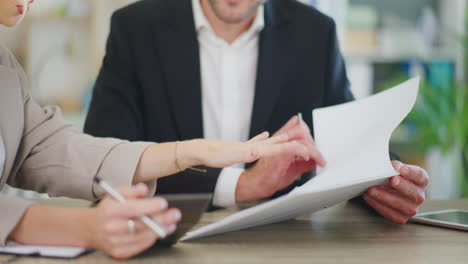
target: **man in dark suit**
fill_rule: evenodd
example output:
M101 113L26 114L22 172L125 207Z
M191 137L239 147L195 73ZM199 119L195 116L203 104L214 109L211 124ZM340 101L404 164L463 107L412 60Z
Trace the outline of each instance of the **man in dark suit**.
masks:
M294 184L299 176L315 169L316 163L324 167L325 161L315 146L311 135L312 121L312 109L352 101L353 97L350 91L343 59L339 50L334 21L313 8L301 4L293 0L165 0L143 0L118 11L113 15L105 59L95 87L94 96L84 131L96 136L109 136L131 140L161 142L199 138L231 140L245 140L264 131L286 134L297 144L297 152L281 153L274 157L264 158L246 169L242 165L221 170L209 169L206 174L189 171L160 181L157 188L160 193L201 192L214 192L214 205L223 206L270 197L274 193ZM394 163L404 169L400 176L394 177L388 186L372 188L364 197L367 202L383 215L396 222L406 222L424 199L424 191L428 175L420 168ZM310 161L295 159L301 148L306 148L310 155ZM292 116L299 112L303 113L304 121Z

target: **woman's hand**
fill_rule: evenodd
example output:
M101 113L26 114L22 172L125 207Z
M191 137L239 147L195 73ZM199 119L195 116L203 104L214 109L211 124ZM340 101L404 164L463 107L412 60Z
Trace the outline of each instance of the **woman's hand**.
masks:
M134 187L122 190L120 191L128 201L124 203L119 202L110 197L107 197L101 201L96 209L94 216L95 229L93 233L94 238L91 242L92 247L100 250L117 259L125 259L137 255L150 247L156 242L158 238L156 234L139 220L139 217L146 215L165 227L169 234L175 231L177 222L181 219L181 212L177 209L168 209L167 201L161 198L144 198L148 191L147 187L143 183ZM132 234L128 224L129 219L135 222L135 228Z
M172 175L180 171L193 166L202 165L219 168L227 167L239 163L249 163L255 161L259 158L273 156L280 154L288 153L302 160L308 161L310 157L309 150L301 144L295 141L289 141L288 135L282 135L270 138L267 131L246 142L231 142L207 140L198 139L186 141L155 144L149 146L142 155L134 176L133 183L148 182L165 176Z
M294 141L288 142L288 135L282 135L269 138L269 133L265 132L257 136L246 142L232 142L205 140L198 140L194 141L180 142L178 153L180 153L179 161L182 167L188 167L195 163L218 168L227 167L237 163L248 163L253 162L262 157L267 157L286 152L290 149L296 156L304 160L309 160L309 155L308 150L304 147L296 147L300 144ZM184 158L186 153L195 153L198 161L183 162L188 160Z

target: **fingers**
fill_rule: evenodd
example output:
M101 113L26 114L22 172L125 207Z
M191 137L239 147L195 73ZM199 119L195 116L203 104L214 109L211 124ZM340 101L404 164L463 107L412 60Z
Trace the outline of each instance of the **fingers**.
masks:
M263 157L280 156L284 156L289 157L292 159L295 157L299 157L306 161L310 159L309 153L306 147L296 141L289 141L291 142L280 143L282 144L267 145L262 147L258 149L257 156L256 158Z
M269 138L269 132L266 131L262 133L249 140L250 143L254 143L263 141Z
M105 251L112 257L118 259L126 259L136 255L142 252L152 246L157 240L157 236L151 230L147 230L137 234L129 234L122 237L118 237L109 239L108 244L109 249Z
M123 203L118 203L118 206L108 207L105 212L106 216L111 218L113 217L130 218L137 218L146 215L151 215L155 214L167 209L168 205L167 201L162 198L153 198L149 199L144 199L128 201Z
M378 201L382 204L395 210L408 217L412 217L417 213L417 209L418 205L413 202L406 199L402 196L394 193L389 192L381 188L377 187L373 187L365 194Z
M282 135L272 137L268 139L261 143L273 145L276 144L284 143L288 142L289 138L290 137L286 134L280 134Z
M297 126L298 122L298 118L295 114L290 120L277 131L274 135L277 135L286 133L287 131L295 126Z
M130 233L128 230L117 235L109 236L108 241L112 247L118 247L122 245L128 245L134 243L136 243L142 239L147 239L154 240L158 239L158 237L151 229L147 228L143 229L138 232Z
M423 203L425 199L424 191L413 183L400 176L395 176L391 178L390 183L391 187L398 191L408 199L409 199L413 202L419 205Z
M305 146L301 144L297 141L290 141L290 142L279 145L283 147L283 151L293 157L297 156L301 158L305 161L309 161L310 159L309 151Z
M401 167L402 165L403 167L403 163L399 162L401 161L396 160L392 160L391 162L393 167L395 170L395 171L399 172Z
M315 142L312 137L310 133L310 131L305 123L303 123L303 124L295 126L284 132L288 134L288 136L290 140L296 140L301 143L305 145L308 149L309 151L310 159L312 159L316 161L320 166L325 167L326 163L325 159L321 153L316 146Z
M383 204L378 200L372 197L367 194L363 194L363 199L373 208L380 214L386 218L396 223L401 224L405 224L409 219L408 217L401 214L401 213L394 209L384 204Z
M266 140L260 141L262 142L256 142L251 148L250 146L250 151L245 157L244 162L248 163L256 160L262 157L270 156L280 151L281 147L280 144L288 142L288 136L283 134L284 135L276 136L272 137Z
M168 210L163 214L157 214L152 216L152 219L158 223L167 227L173 226L174 225L181 220L182 216L180 210L175 208L172 208ZM170 231L169 229L168 232Z
M392 161L392 164L395 170L400 173L401 176L415 184L420 187L425 188L429 183L429 177L426 171L423 169L417 166L411 165L406 165L398 161Z
M122 195L127 199L137 199L142 198L146 196L148 192L148 188L147 188L146 184L140 183L136 185L131 187L125 188L123 188L119 190Z
M165 227L166 231L170 233L174 230L169 230L179 222L181 218L181 214L179 210L175 208L171 208L173 209L168 210L163 213L154 214L150 216L155 222ZM117 220L107 222L105 226L105 230L108 235L112 236L116 236L128 233L129 232L128 227L128 220L130 220L126 218L122 218ZM138 219L134 219L135 227L135 233L139 233L146 230L150 230L145 224Z
M420 187L425 188L429 183L429 178L426 171L423 169L417 166L411 165L403 165L400 169L399 173L400 172L401 176L407 179Z
M326 165L326 161L322 154L321 153L315 145L314 143L313 147L309 148L309 151L311 158L312 159L317 162L317 164L321 166L321 167L325 167Z

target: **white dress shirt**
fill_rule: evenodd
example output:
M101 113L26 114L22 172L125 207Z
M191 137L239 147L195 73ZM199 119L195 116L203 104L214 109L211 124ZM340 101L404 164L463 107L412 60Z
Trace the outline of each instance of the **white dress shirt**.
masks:
M208 139L231 141L246 141L249 137L250 126L255 90L258 56L259 35L264 27L264 7L260 6L257 12L256 17L250 28L240 36L231 44L220 38L213 31L202 10L199 0L192 0L193 12L195 25L198 36L201 72L201 81L204 137ZM237 164L231 167L223 169L218 179L215 189L213 201L214 206L227 207L235 205L235 193L238 180L244 169L244 164Z

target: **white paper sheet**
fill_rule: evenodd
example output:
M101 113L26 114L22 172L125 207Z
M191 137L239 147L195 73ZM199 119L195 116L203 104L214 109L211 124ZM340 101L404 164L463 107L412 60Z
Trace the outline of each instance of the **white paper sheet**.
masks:
M87 251L87 249L75 247L65 247L43 246L19 245L11 245L13 246L0 247L0 253L6 254L21 255L29 255L27 256L36 255L45 257L62 258L75 258L81 255Z
M234 214L221 220L188 233L182 240L188 240L286 220L317 211L339 203L357 196L372 186L383 184L388 178L397 174L391 164L389 156L389 142L392 132L407 115L414 105L418 94L419 78L415 78L391 89L361 100L340 105L313 110L315 139L317 145L327 161L327 167L319 168L317 176L302 186L295 189L289 194L276 199Z

